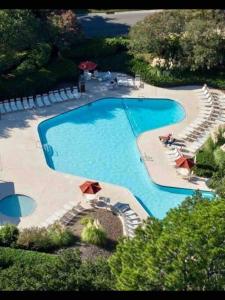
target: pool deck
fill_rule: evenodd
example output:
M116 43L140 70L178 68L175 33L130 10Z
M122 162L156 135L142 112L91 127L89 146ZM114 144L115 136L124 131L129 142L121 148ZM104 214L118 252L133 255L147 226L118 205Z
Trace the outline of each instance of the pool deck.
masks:
M0 123L0 199L10 194L18 193L28 195L37 201L37 207L33 214L29 216L21 218L7 218L12 222L18 225L19 228L34 226L38 226L67 203L73 200L75 204L80 201L83 206L88 208L89 204L83 199L79 186L84 181L88 179L76 176L65 174L52 170L47 166L37 130L38 124L42 121L101 98L108 97L127 97L166 98L175 100L182 104L186 112L186 116L184 120L179 123L173 125L143 133L138 137L137 142L140 151L150 176L154 182L161 185L182 188L209 190L206 185L204 179L198 178L193 182L182 179L176 172L175 168L169 164L165 154L166 149L159 140L158 136L172 132L174 136L195 119L198 113L200 96L199 92L200 86L189 86L174 88L160 88L145 84L143 88L137 89L126 87L120 87L114 90L107 89L105 85L95 80L91 80L86 85L87 92L78 100L70 100L66 102L54 104L49 107L20 112L10 113L2 116ZM147 217L147 213L137 201L129 190L123 187L103 182L99 182L103 188L99 193L99 195L111 198L111 202L115 203L119 201L129 203L132 208L144 219ZM0 219L7 219L5 216L0 214Z

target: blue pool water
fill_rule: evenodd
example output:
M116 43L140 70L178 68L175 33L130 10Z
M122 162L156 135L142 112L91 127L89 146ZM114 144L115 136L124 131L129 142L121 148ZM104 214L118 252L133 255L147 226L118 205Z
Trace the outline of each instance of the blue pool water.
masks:
M14 194L6 197L1 200L0 201L0 212L5 215L11 217L24 217L30 215L35 210L36 206L36 202L31 198L24 195Z
M140 158L140 153L137 147L136 140L137 136L144 131L154 129L181 121L185 117L185 112L182 106L177 102L167 99L150 99L146 100L134 99L119 99L107 98L60 115L41 123L38 128L41 141L44 149L46 160L48 165L55 170L80 176L86 177L90 179L108 182L126 187L132 192L148 213L160 219L163 218L169 209L175 207L182 202L187 195L193 194L193 190L170 188L162 187L154 184L148 174L144 164ZM210 193L204 192L204 196L211 197ZM126 201L126 199L118 199L118 201Z

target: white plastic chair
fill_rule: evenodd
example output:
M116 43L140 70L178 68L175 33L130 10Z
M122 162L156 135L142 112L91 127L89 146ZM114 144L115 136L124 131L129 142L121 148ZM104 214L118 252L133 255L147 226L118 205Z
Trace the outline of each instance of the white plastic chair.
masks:
M49 98L52 103L56 103L59 102L56 98L53 92L54 91L50 91L48 94Z
M71 91L70 88L66 88L65 91L66 95L67 93L68 98L73 99L74 99L74 96Z
M14 99L10 99L10 104L13 112L14 110L14 112L18 111L17 107L15 103Z
M36 102L38 107L43 107L44 105L44 103L43 103L40 95L36 95Z
M23 102L23 105L25 110L31 109L30 108L30 106L29 105L26 97L24 97L22 98Z
M63 102L63 100L61 96L58 91L59 90L57 90L53 91L53 92L58 103L59 102Z
M4 103L4 107L6 111L7 112L12 112L12 110L10 106L8 101L4 101L3 105Z
M31 108L29 109L36 108L36 106L34 102L33 96L29 96L28 98L28 102L30 107Z
M50 106L51 104L51 102L49 100L48 94L46 93L42 95L42 99L44 103L46 106Z
M16 103L18 110L21 110L19 111L24 110L24 107L23 106L20 98L16 98Z
M0 103L0 110L1 114L5 114L6 112L5 107L4 109L3 103Z
M59 92L61 96L63 99L63 101L67 101L68 100L68 96L66 95L64 90L62 89L60 89Z

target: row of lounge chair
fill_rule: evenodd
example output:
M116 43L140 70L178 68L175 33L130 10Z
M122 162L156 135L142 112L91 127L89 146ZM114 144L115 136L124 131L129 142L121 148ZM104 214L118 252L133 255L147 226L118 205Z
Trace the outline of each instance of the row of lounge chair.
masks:
M18 98L14 99L6 100L0 103L0 113L3 114L20 111L32 109L39 108L46 106L49 106L55 103L58 103L66 101L72 99L77 99L81 96L79 95L77 87L74 86L72 89L68 88L58 90L50 91L41 95L36 95L35 97L31 96L27 97L23 97L22 99Z
M202 147L204 143L207 139L212 129L217 125L221 124L225 122L225 96L217 97L209 91L207 85L204 85L200 91L201 96L200 111L200 116L191 124L178 136L183 142L182 146L174 144L169 150L166 150L166 154L170 165L176 166L175 160L183 156L189 157L193 157L198 150ZM190 179L191 172L188 176L183 175L182 174L183 178ZM175 141L179 141L176 138ZM188 153L188 156L184 155Z
M113 207L112 205L112 211L113 211L119 214L122 218L124 223L126 234L127 236L132 238L133 237L135 236L135 229L142 223L141 220L137 214L130 208L129 204L117 202Z
M64 205L62 209L59 210L48 218L47 220L40 225L40 227L48 227L52 225L57 221L63 225L66 226L66 225L70 225L78 214L85 210L85 208L78 203L76 206L73 200L69 203Z
M182 132L178 137L183 139L185 142L185 149L190 153L194 155L197 151L204 143L207 139L210 133L214 128L216 126L225 122L225 98L213 95L205 84L201 90L202 95L200 103L200 113L199 117Z

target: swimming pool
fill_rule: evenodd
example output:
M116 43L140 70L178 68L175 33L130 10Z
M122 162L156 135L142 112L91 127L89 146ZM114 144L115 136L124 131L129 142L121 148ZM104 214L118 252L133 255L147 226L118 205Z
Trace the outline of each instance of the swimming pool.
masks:
M95 180L103 181L123 186L128 188L147 211L150 214L160 219L164 217L167 211L181 203L187 195L191 195L193 190L170 188L159 186L153 183L150 178L144 164L140 158L140 153L137 146L136 141L137 136L144 131L153 129L179 122L185 117L185 112L182 106L175 101L168 99L129 99L106 98L81 107L47 120L39 124L38 130L43 147L47 164L55 170L80 176ZM210 197L211 193L204 192L205 196ZM118 201L126 201L126 199L118 199Z
M36 207L36 202L31 198L25 195L17 194L12 194L0 200L0 213L10 217L24 217L29 215L32 214Z

